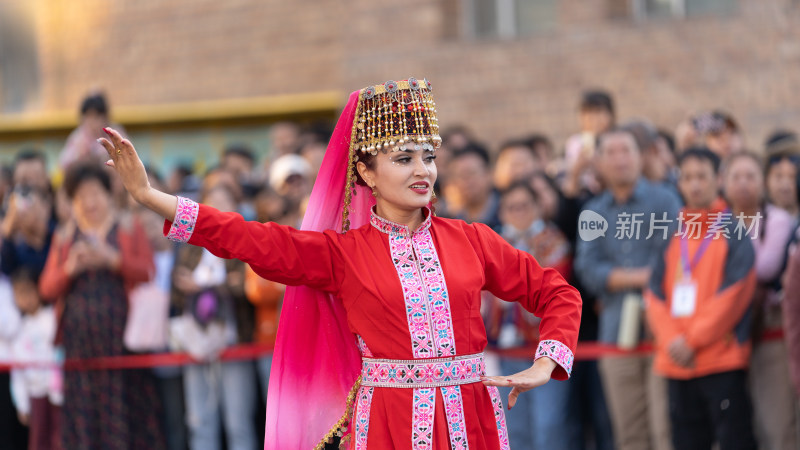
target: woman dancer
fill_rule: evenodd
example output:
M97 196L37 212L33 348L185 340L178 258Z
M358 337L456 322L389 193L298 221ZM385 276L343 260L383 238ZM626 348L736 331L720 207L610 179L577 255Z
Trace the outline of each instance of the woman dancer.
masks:
M151 189L132 143L108 128L109 139L100 139L129 192L140 203L165 217L167 237L207 248L217 256L244 260L262 277L292 286L285 295L268 396L266 449L320 449L333 435L344 436L352 448L449 448L504 449L509 447L498 386L512 386L508 405L513 406L519 394L551 380L569 377L579 327L581 303L578 293L553 269L542 269L531 255L516 250L486 226L433 217L430 207L436 175L435 152L441 141L429 82L412 78L399 82L391 81L352 93L332 136L300 231L272 223L246 222L236 213L226 213ZM483 352L487 339L480 315L480 291L486 289L503 299L517 302L541 318L541 341L531 367L519 373L500 377L485 377Z

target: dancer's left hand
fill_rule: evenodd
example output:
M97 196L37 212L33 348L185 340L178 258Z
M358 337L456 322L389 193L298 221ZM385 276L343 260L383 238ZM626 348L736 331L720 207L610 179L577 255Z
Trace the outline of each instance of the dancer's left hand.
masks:
M508 406L510 410L515 404L519 395L522 393L545 384L550 380L553 371L557 365L553 360L547 357L542 357L535 361L531 367L521 372L508 376L502 376L480 377L483 384L487 386L492 386L513 387L508 399Z

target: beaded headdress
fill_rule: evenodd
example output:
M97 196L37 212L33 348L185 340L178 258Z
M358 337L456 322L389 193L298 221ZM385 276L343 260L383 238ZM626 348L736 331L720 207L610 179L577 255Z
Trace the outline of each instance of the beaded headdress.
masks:
M390 80L381 85L369 86L360 90L358 103L352 130L343 219L343 232L350 228L348 218L351 195L356 181L356 164L360 155L370 154L374 156L379 151L397 151L411 147L420 150L435 150L441 146L441 140L431 84L426 78L420 81L414 78L397 82Z
M355 126L357 130L355 146L361 153L371 153L375 155L380 149L397 149L404 144L412 143L439 148L441 141L430 81L426 79L419 81L413 77L400 82L388 81L382 85L370 86L360 90L358 118Z

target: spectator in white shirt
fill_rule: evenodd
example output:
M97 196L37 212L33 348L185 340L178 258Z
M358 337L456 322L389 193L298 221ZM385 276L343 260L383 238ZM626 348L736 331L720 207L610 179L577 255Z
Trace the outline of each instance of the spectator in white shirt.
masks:
M23 314L21 327L11 346L11 354L14 362L23 365L11 371L11 392L20 422L29 426L29 449L60 449L59 423L60 406L63 402L61 384L61 372L57 365L56 349L53 344L57 326L56 317L53 306L43 306L37 290L38 282L33 272L24 267L14 272L11 278L14 300L18 308Z

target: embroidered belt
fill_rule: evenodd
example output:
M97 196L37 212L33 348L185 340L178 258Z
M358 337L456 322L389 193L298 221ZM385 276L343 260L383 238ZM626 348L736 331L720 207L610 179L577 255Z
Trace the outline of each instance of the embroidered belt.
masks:
M371 387L412 388L427 388L453 386L478 382L485 373L484 353L470 355L422 360L401 360L366 358L362 358L362 386Z

